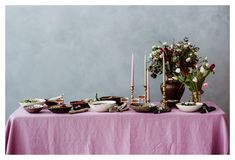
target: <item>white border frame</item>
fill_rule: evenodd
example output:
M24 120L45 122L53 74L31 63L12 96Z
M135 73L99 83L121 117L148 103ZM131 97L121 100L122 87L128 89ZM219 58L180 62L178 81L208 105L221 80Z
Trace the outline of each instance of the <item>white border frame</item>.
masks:
M49 156L45 155L39 156L24 156L26 155L13 156L5 155L5 6L8 5L229 5L230 7L230 68L230 100L233 95L232 91L235 89L235 84L231 82L235 82L234 76L231 69L235 68L235 63L231 63L231 60L234 60L235 49L231 47L234 45L234 30L231 29L235 28L234 21L235 18L234 13L234 5L233 0L170 0L143 0L139 2L132 0L119 0L115 1L109 0L37 0L1 0L0 5L0 52L0 63L1 81L0 86L1 90L0 95L1 99L0 103L2 108L1 112L0 121L0 126L1 130L0 135L0 143L1 141L0 150L0 159L28 159L32 160L32 158L39 159L45 158L48 159L63 159L67 158L72 159L88 159L92 158L97 159L115 159L132 158L137 160L140 159L171 159L177 159L181 160L185 158L186 159L196 159L204 160L231 159L235 159L234 154L234 144L231 142L235 142L234 135L234 126L233 122L235 121L234 116L234 112L235 102L230 102L230 120L230 155L221 156L205 155L207 156L199 155L192 156L188 155L145 155L147 156L139 155L135 155L127 156L129 155L118 156L114 155L110 157L110 156L101 155L97 156L81 156L61 155Z

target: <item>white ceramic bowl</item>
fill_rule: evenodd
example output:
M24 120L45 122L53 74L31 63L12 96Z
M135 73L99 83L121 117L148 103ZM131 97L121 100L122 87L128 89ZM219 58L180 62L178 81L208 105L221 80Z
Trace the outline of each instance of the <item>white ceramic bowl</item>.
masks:
M92 102L88 103L90 107L91 111L101 112L105 112L109 110L109 108L113 107L116 103L115 101L95 101L97 102Z
M33 98L28 98L30 99L26 99L19 102L20 106L25 107L23 106L28 106L37 104L41 104L45 103L45 99Z
M176 105L179 109L180 110L186 112L194 112L198 110L203 104L204 103L196 103L195 105L191 105L187 106L188 105L182 105L181 103L177 103Z

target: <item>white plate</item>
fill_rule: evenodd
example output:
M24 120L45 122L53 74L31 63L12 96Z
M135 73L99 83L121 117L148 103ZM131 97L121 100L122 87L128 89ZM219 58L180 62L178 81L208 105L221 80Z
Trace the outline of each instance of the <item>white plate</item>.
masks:
M177 103L176 105L179 109L180 110L186 112L194 112L198 110L203 104L204 103L197 103L194 105L188 106L180 104L182 103Z
M97 102L92 102L88 103L91 109L91 111L101 112L105 112L109 110L109 108L113 107L116 103L115 101L95 101Z

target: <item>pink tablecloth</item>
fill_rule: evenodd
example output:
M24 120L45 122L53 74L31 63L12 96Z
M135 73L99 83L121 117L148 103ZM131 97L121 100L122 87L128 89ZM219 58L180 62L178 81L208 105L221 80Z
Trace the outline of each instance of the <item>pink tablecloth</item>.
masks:
M227 124L225 114L216 104L208 103L217 107L216 111L207 114L193 113L185 113L175 109L171 112L162 114L142 113L138 113L132 110L121 113L103 113L89 112L77 114L54 114L47 110L42 110L41 114L29 114L22 108L18 108L10 117L6 126L6 154L229 154L229 145Z

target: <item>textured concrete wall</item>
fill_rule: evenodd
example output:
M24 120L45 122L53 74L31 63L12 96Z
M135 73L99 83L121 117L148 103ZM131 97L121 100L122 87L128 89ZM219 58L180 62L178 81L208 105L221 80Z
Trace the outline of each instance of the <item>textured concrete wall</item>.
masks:
M100 95L114 95L129 96L131 51L135 52L135 73L136 95L143 94L143 59L145 53L150 53L151 46L157 43L159 40L171 42L173 38L180 40L188 36L192 42L200 47L201 56L207 56L209 61L216 64L216 75L208 78L209 88L207 89L203 98L214 101L218 104L229 114L229 7L225 6L6 6L6 119L18 106L18 101L28 97L37 97L46 98L59 95L64 92L66 101L89 97L94 97L97 91ZM151 80L151 101L159 101L161 97L159 89L160 82L162 78ZM190 94L187 90L184 95L184 100L188 99Z

